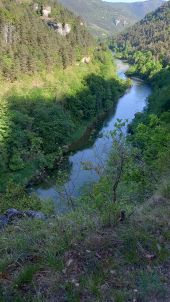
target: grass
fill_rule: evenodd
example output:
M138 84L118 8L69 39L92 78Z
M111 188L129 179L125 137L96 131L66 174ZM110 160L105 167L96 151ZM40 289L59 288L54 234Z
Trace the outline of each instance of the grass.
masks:
M37 266L35 265L27 265L23 267L19 272L14 282L13 286L18 289L19 288L23 288L21 287L27 284L31 284L33 279L34 274L40 269L38 265Z
M20 221L14 226L10 226L1 234L0 243L1 271L0 275L1 285L1 301L54 301L76 301L117 301L146 301L150 302L155 301L169 302L170 293L168 288L169 278L169 257L167 232L168 228L167 224L170 211L169 201L161 197L155 197L134 209L134 213L124 222L108 226L103 220L100 210L84 206L65 216L50 218L45 221ZM150 260L147 255L155 255ZM117 221L117 212L114 220Z

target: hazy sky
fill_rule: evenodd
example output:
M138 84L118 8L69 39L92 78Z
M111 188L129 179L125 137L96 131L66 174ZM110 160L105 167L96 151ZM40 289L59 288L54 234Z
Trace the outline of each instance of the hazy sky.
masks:
M142 2L147 0L104 0L102 1L111 2Z

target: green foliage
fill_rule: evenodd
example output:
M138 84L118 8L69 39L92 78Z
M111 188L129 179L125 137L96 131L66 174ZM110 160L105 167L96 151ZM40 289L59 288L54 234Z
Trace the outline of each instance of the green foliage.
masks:
M154 113L159 115L162 114L162 120L164 120L164 123L169 123L169 119L170 101L170 68L168 67L163 69L153 77L152 82L153 92L149 99L148 110L149 112Z
M0 194L0 213L4 214L3 213L10 208L15 208L21 210L25 210L29 209L34 210L40 210L41 208L41 201L35 196L28 195L23 188L23 187L20 186L12 183L9 183L7 188L4 194ZM43 206L43 210L45 208L44 204Z
M142 191L147 193L155 191L158 184L162 187L161 182L167 176L169 180L170 159L169 146L170 142L170 138L169 134L170 130L170 80L169 57L169 28L170 2L168 1L157 10L147 16L128 31L118 36L113 42L112 47L118 51L118 56L128 59L129 62L133 64L127 73L131 76L138 76L149 82L152 88L152 93L148 100L147 107L143 113L137 114L133 122L129 127L129 132L131 133L130 140L134 148L134 153L133 158L127 170L127 179L135 180L135 183L141 186L140 196L142 197ZM166 196L166 188L165 193Z
M155 273L143 272L141 272L138 277L138 282L140 291L140 295L141 299L144 299L144 301L149 301L151 296L154 296L152 295L159 297L159 299L164 299L165 295L165 289L161 281L159 276Z
M148 123L146 125L142 123L137 126L136 131L133 137L133 141L137 147L141 149L142 153L142 155L146 163L151 166L151 165L159 170L166 168L166 166L168 170L169 165L167 159L168 152L170 139L169 130L164 122L155 115L151 115L150 114Z
M126 89L127 84L118 80L115 75L112 78L113 70L112 55L100 48L95 51L95 61L87 66L79 66L67 72L56 72L50 81L46 79L43 83L42 88L32 88L32 84L25 90L25 79L23 89L15 88L5 95L2 104L0 116L1 117L0 130L0 166L1 170L0 174L1 184L0 190L3 191L7 183L11 180L15 183L24 185L29 183L30 179L38 180L44 177L46 170L54 167L55 163L59 161L65 151L68 151L70 145L75 139L80 137L86 126L100 113L106 111L111 107L116 105L117 100L119 96ZM47 88L43 89L46 84ZM29 82L32 79L28 78Z
M133 53L137 51L151 52L154 56L155 59L159 59L165 66L170 62L169 46L170 38L169 32L170 20L170 2L165 3L159 8L155 11L147 15L143 20L136 24L127 31L121 34L112 42L112 46L120 51L122 51L126 54Z
M150 51L146 52L137 51L132 55L131 55L130 59L133 64L132 67L128 70L127 74L131 75L136 75L141 77L145 79L153 79L153 77L159 73L162 69L162 65L159 61L155 59Z
M41 12L34 12L33 8L33 2L34 3L45 4L47 3L44 1L31 1L32 3L23 3L8 0L6 1L2 1L0 9L0 74L7 79L14 80L22 76L22 74L31 74L43 71L43 70L50 71L55 67L60 68L65 68L74 63L77 59L81 60L82 56L87 54L94 44L93 40L89 34L85 29L85 27L80 25L80 19L75 17L73 14L59 4L52 0L48 0L48 5L50 5L52 9L52 13L51 17L52 23L70 24L72 28L70 33L65 37L63 37L59 34L49 25L47 20L41 17ZM80 56L76 56L78 52Z
M169 256L167 236L169 213L169 202L153 199L133 208L133 213L130 217L127 210L127 219L120 224L118 213L124 205L109 203L115 206L115 214L111 217L115 223L111 224L101 219L104 209L94 206L96 193L101 190L104 196L104 183L100 182L97 186L95 194L85 199L82 206L64 216L57 216L44 221L28 220L18 222L16 227L10 226L1 233L0 241L1 271L1 296L5 301L21 299L24 290L24 301L43 301L45 295L48 299L56 298L60 301L66 297L71 301L81 301L82 297L87 297L92 301L105 301L111 296L117 301L125 301L134 298L144 301L151 301L154 297L165 300L168 295L167 289L168 285L167 263ZM150 255L156 255L151 261L146 258ZM108 215L111 208L104 207ZM7 272L9 283L5 282Z
M14 282L14 285L12 285L16 288L21 288L27 284L31 283L34 275L39 269L39 267L34 265L27 265L25 268L24 266L22 270L19 274Z
M53 201L51 200L45 200L41 201L41 211L49 217L50 216L54 214L55 212L55 206Z

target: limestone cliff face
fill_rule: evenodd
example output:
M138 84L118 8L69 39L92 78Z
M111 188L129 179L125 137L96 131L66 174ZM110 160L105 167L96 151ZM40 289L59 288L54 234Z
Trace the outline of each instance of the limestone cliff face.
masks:
M51 12L52 14L52 10L51 6L47 5L41 5L40 7L38 3L34 3L33 6L33 10L38 13L40 13L43 18L47 23L48 26L50 27L62 36L64 37L70 33L71 31L71 25L67 23L55 22L54 22L53 18L50 18Z
M45 18L48 18L52 11L51 6L42 6L41 9L42 16Z
M14 35L15 27L9 24L5 24L3 27L3 32L4 40L6 44L12 44L14 37Z
M119 19L114 19L113 22L114 23L117 28L119 25L124 27L128 25L130 23L128 21L121 16L120 17Z
M65 36L69 34L71 31L71 26L70 25L66 23L67 24L57 23L56 24L56 30L61 36Z
M71 31L71 25L67 24L68 23L64 24L66 23L63 24L59 22L59 23L54 22L51 20L50 19L47 23L49 27L51 27L53 29L62 36L64 36L68 35Z
M91 57L89 56L85 56L87 57L82 57L84 58L80 61L85 64L89 64L91 60Z

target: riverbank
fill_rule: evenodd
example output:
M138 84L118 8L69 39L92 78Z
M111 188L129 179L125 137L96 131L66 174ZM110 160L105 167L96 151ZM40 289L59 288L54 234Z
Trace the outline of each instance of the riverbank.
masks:
M62 165L58 168L59 174L54 170L46 180L33 188L33 190L42 200L51 199L55 203L56 211L62 213L69 210L68 199L72 199L73 200L82 194L84 186L92 186L94 182L98 181L100 177L96 172L95 168L102 171L106 167L112 147L112 143L111 134L115 129L114 125L117 121L117 119L128 120L129 124L132 120L137 112L142 112L146 105L146 101L151 92L150 87L138 80L133 80L131 86L122 97L119 98L116 109L113 108L105 118L104 122L99 123L97 132L93 134L93 131L89 141L89 133L74 146L75 150L72 154L65 158L64 165ZM120 61L116 61L118 66L117 73L121 79L126 79L125 73L128 67L127 65ZM84 167L89 165L92 167L89 170Z
M112 106L116 106L118 97L127 89L127 83L118 80L113 62L113 58L110 52L101 50L97 50L90 64L82 64L70 67L66 70L57 70L50 74L43 74L35 79L33 78L25 77L22 81L14 83L4 87L1 92L2 105L1 110L1 115L3 119L2 132L2 141L3 143L1 159L2 164L0 177L1 187L1 192L8 182L12 182L23 185L28 184L31 178L38 177L39 171L43 172L44 169L51 169L55 163L62 155L64 148L81 137L87 127L101 112L106 111Z

